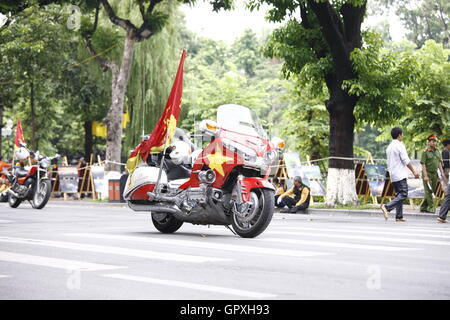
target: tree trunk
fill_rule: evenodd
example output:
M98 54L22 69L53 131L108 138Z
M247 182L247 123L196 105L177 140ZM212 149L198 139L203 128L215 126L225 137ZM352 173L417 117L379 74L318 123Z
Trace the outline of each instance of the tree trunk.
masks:
M112 69L112 101L105 121L107 128L106 164L105 171L120 171L121 154L122 140L122 124L124 104L126 90L132 63L135 40L135 31L131 30L127 32L122 59L121 67L117 70Z
M88 161L89 161L90 157L93 152L93 142L92 125L92 121L85 121L84 124L85 137L84 142L84 146L85 160Z
M327 181L326 203L328 206L343 205L356 205L358 201L356 190L354 164L354 160L336 159L337 158L353 158L353 146L355 119L353 112L357 101L356 97L351 96L341 88L342 80L334 76L334 80L328 81L328 85L331 94L331 98L326 104L329 113L330 119L329 152L330 157Z
M327 184L326 204L329 206L353 204L357 203L357 198L355 185L354 164L353 160L337 159L335 158L353 158L353 140L355 120L353 113L358 97L351 96L342 89L343 81L354 79L358 76L354 73L351 57L351 52L356 48L361 48L362 42L361 26L366 10L367 1L362 1L359 5L346 1L340 6L339 11L327 1L308 0L307 3L314 13L321 27L322 35L328 46L333 63L334 70L325 77L326 82L331 99L325 103L330 116L330 129L329 152L330 157Z

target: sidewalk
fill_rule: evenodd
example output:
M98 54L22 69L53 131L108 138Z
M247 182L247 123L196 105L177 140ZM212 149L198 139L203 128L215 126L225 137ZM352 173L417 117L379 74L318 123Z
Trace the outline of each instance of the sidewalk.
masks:
M310 215L336 216L347 217L373 217L384 218L380 208L375 207L372 209L341 209L309 208L307 213ZM48 203L51 205L84 206L90 206L121 208L128 208L126 203L111 202L103 201L97 201L89 199L77 200L69 200L65 201L59 198L52 198ZM424 213L419 212L419 209L411 209L409 205L404 205L404 217L407 219L427 219L436 220L439 207L436 211L436 214ZM275 212L276 215L288 217L303 216L307 216L303 214L298 214L280 213L276 207ZM391 219L395 219L395 210L392 210L389 215Z
M309 214L322 215L342 216L351 217L376 217L384 219L384 216L381 209L322 209L310 208L308 210ZM435 214L429 213L421 213L418 209L414 210L407 207L409 206L404 206L403 215L405 219L417 219L436 220L438 216L439 208L437 209ZM389 213L389 219L395 219L395 209Z

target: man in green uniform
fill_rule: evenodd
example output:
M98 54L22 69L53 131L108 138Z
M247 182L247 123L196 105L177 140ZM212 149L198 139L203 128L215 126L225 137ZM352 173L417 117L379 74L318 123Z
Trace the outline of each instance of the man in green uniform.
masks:
M425 194L425 198L421 205L420 210L422 212L435 213L436 208L433 199L433 194L436 189L437 184L439 183L438 170L439 169L442 177L446 177L445 176L442 166L442 160L440 152L436 149L437 143L437 138L434 134L428 137L428 148L426 148L422 154L421 160L423 176L422 175Z

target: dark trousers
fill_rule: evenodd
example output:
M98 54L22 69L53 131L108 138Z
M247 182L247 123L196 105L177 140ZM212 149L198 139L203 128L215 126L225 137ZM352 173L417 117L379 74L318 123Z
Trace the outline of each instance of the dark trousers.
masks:
M450 208L450 182L447 187L447 193L442 203L439 213L439 217L442 219L446 220L447 215Z
M294 198L285 196L277 206L282 208L285 206L289 207L287 208L292 208L294 207L298 210L296 211L308 209L307 208L309 207L309 203L310 202L306 201L299 206L295 206L297 202Z
M429 184L427 183L423 180L424 189L425 193L425 197L420 207L420 211L425 211L432 212L434 213L436 211L435 202L433 198L433 194L436 189L437 185L439 182L439 180L437 172L431 173L433 172L429 172L428 177L429 175Z
M408 187L406 178L404 179L399 181L393 182L393 186L396 193L395 194L395 198L390 202L385 205L386 208L389 212L395 208L396 210L396 219L404 218L403 217L403 202L408 196Z

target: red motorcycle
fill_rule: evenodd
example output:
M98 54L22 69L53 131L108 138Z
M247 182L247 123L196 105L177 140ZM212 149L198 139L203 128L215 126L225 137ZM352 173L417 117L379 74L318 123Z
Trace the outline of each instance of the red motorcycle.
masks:
M275 173L276 169L273 165L278 163L284 144L281 139L275 138L270 141L259 123L248 108L238 105L223 105L217 109L217 123L206 119L200 124L201 134L208 142L204 149L197 148L182 130L177 129L173 143L164 153L149 156L146 163L141 163L128 178L123 196L132 210L151 212L153 225L162 233L172 233L179 229L184 222L206 225L231 225L239 236L249 238L256 237L266 229L272 218L274 210L274 186L266 179Z
M30 155L30 151L25 146L21 146L15 153L16 159L19 160L20 165L14 168L12 174L8 174L7 176L11 186L8 192L8 202L11 208L17 208L24 200L28 200L34 209L41 209L45 207L51 195L51 182L47 175L48 169L53 158L46 157L39 154L39 150L34 155L34 164L28 167L24 166ZM57 154L55 158L60 157Z

